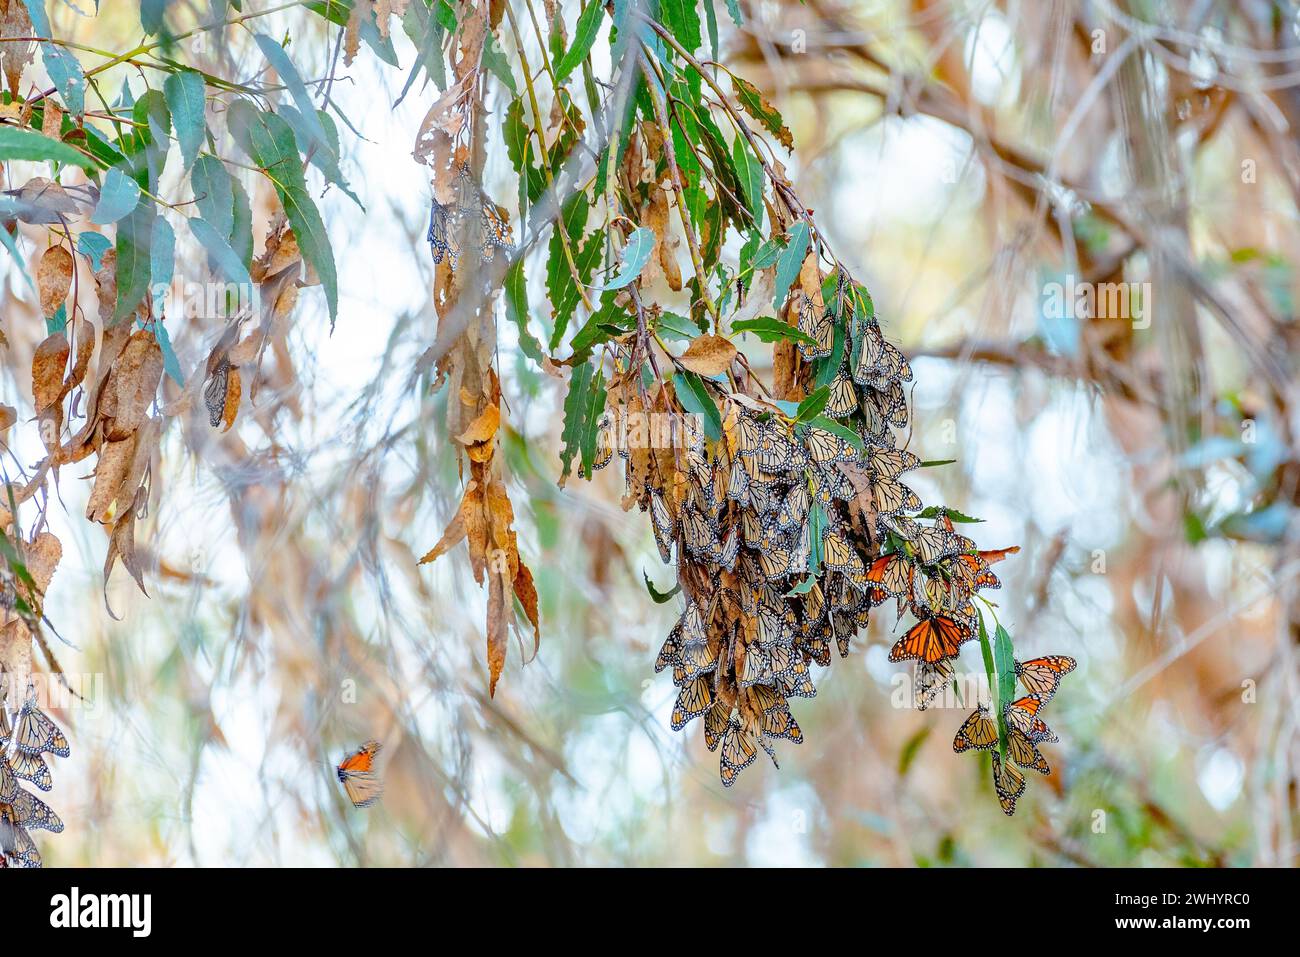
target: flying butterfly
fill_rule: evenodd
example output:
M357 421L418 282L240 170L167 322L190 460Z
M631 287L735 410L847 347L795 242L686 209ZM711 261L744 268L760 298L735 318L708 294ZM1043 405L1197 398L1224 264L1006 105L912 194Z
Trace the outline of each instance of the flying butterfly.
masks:
M368 740L360 749L346 757L337 767L337 774L348 798L357 809L369 807L378 801L382 795L383 787L382 781L374 769L374 757L381 750L382 744L375 740Z
M940 615L924 616L901 638L897 641L890 651L889 660L898 661L914 658L933 663L945 658L955 657L959 653L961 644L973 636L964 630L951 618Z
M1053 697L1058 689L1062 678L1073 671L1077 665L1075 659L1062 655L1050 655L1023 662L1015 661L1015 673L1027 691L1037 695L1044 704Z

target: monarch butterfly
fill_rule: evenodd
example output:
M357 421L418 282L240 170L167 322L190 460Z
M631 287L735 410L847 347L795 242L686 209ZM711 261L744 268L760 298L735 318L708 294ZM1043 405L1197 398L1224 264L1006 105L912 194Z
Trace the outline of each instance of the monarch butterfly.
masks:
M732 786L740 772L750 765L756 758L757 750L752 734L733 718L730 722L723 737L720 758L720 776L724 787Z
M440 264L445 257L449 256L453 269L456 265L457 255L451 244L448 225L450 216L450 208L442 204L434 196L431 200L431 213L427 239L431 247L432 256L434 264Z
M708 519L697 510L691 507L684 507L681 512L680 527L687 549L698 557L705 558L716 553L719 547L716 524Z
M775 517L775 522L778 528L786 530L803 525L806 520L811 501L809 490L806 482L798 481L792 486L780 505Z
M759 564L763 573L768 580L773 580L788 577L791 571L791 554L789 549L785 547L777 547L774 542L771 548L759 552Z
M802 436L812 460L818 463L826 463L843 460L850 457L851 445L832 433L820 428L810 426L802 429Z
M1044 702L1043 698L1037 694L1031 694L1006 704L1005 715L1009 727L1020 729L1032 742L1044 741L1053 742L1059 740L1046 724L1038 717L1038 713Z
M867 466L877 477L888 479L894 479L904 472L916 469L922 463L918 456L906 451L892 448L881 448L873 446L867 449Z
M787 618L763 602L758 608L757 617L757 626L758 642L764 646L776 643L788 643L792 627Z
M799 351L807 362L830 355L834 348L834 327L831 313L824 309L819 310L814 301L804 293L800 293L796 299L797 327L800 332L814 340L814 345L801 341L798 345Z
M668 667L678 663L680 627L680 621L670 631L658 654L654 668L656 674Z
M826 567L853 577L865 577L866 571L861 556L856 552L844 534L838 529L828 525L824 532L822 541L823 549L823 560Z
M375 740L369 740L357 751L346 757L337 767L337 774L348 798L356 808L367 808L380 799L383 789L382 781L374 769L374 758L381 748L381 743Z
M481 196L481 207L480 220L482 235L481 253L485 262L493 262L495 247L507 250L513 249L512 230L503 207L494 203L485 196Z
M222 423L229 385L230 364L227 358L223 357L213 371L210 378L204 388L204 402L209 415L209 422L212 427L217 427Z
M802 731L787 707L775 707L763 712L761 720L762 733L767 737L774 738L783 738L799 744L803 741Z
M707 676L701 676L682 686L678 694L670 721L673 730L680 730L693 719L706 713L713 703L714 695L712 680Z
M596 453L592 465L592 472L602 470L612 461L615 447L615 438L609 424L605 423L598 431Z
M662 560L666 563L671 560L672 550L672 544L676 536L676 524L662 495L657 491L650 494L650 510L654 535Z
M68 742L59 728L29 700L20 710L17 719L17 747L20 752L30 755L38 755L44 752L51 753L59 757L68 757L70 753ZM11 732L3 708L0 708L0 750L8 748Z
M772 426L762 428L756 446L748 453L753 456L760 469L770 473L803 471L807 464L807 457L802 448ZM742 448L742 455L746 454Z
M737 528L733 525L725 539L719 547L715 562L728 571L733 571L739 552L739 537Z
M826 415L835 419L845 418L854 412L858 408L859 402L852 380L841 372L831 381L829 398L824 410Z
M48 792L52 789L52 778L46 762L39 756L18 751L8 757L8 766L12 771L12 775L35 784L40 790ZM9 800L4 797L5 788L0 785L0 800ZM0 757L0 767L4 767L4 759Z
M1038 695L1043 703L1049 701L1055 694L1063 677L1075 670L1077 663L1073 658L1061 655L1051 655L1023 662L1015 661L1015 673L1028 692Z
M1000 589L1001 583L997 576L989 570L985 562L976 554L962 552L953 556L952 569L955 577L967 593L980 589Z
M11 804L18 825L30 829L42 829L57 833L64 831L64 823L50 807L25 790L19 788Z
M787 697L799 697L810 698L815 696L816 689L813 683L806 664L800 659L795 661L789 674L779 679L782 689Z
M718 700L709 709L704 716L704 731L706 746L710 752L715 751L730 722L731 709Z
M866 579L873 586L868 592L868 599L874 604L880 604L887 597L891 596L911 600L913 587L914 565L903 553L892 553L878 557L873 561L867 572Z
M1022 767L1034 770L1045 775L1050 773L1050 767L1034 743L1018 728L1013 727L1008 730L1008 754L1013 761Z
M18 785L16 777L2 756L0 758L0 804L7 804L13 801L18 791Z
M900 350L885 340L878 324L872 321L866 325L862 338L862 343L853 377L860 384L876 387L888 381L910 381L912 377L910 366Z
M741 665L736 677L738 686L743 689L772 679L771 660L770 654L757 643L747 646L742 646Z
M925 711L953 677L954 669L949 658L933 663L922 661L917 662L914 690L914 698L917 710Z
M871 387L865 388L863 398L864 411L869 409L869 418L875 423L879 434L883 435L883 425L889 425L901 429L906 427L908 422L908 414L905 394L900 383L892 380L886 389L882 390Z
M12 867L27 868L40 868L42 863L40 855L34 843L25 829L18 824L15 810L9 805L0 806L0 862Z
M1012 816L1015 810L1016 802L1025 790L1026 784L1023 776L1013 764L1009 763L1004 766L996 749L992 755L993 778L1000 805L1005 814Z
M748 471L744 465L744 461L739 455L731 460L726 497L738 503L743 507L749 505L751 479Z
M914 658L933 663L945 658L955 657L959 652L961 643L972 637L951 618L939 615L921 618L890 650L889 660L898 661Z
M953 750L958 754L970 749L991 749L996 747L998 742L998 728L985 706L979 706L965 721L958 731L953 742Z
M915 511L921 508L921 501L914 491L899 482L887 479L879 479L872 484L873 499L877 513L894 513L902 511Z
M811 481L812 492L816 500L829 515L835 512L832 506L834 500L848 501L854 497L855 489L845 474L837 468L829 468L815 467L812 472Z

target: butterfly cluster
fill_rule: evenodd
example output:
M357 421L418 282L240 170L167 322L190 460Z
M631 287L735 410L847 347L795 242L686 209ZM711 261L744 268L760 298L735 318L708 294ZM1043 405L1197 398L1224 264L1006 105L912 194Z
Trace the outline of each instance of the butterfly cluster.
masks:
M1075 659L1062 655L1050 655L1024 662L1014 661L1015 677L1029 694L1006 702L1002 710L1002 724L995 720L986 707L980 706L965 721L954 738L953 749L957 754L970 749L992 751L993 783L1003 811L1009 816L1014 813L1016 802L1026 789L1026 781L1019 768L1030 769L1046 775L1051 769L1036 745L1045 742L1056 742L1058 738L1040 716L1040 711L1055 694L1063 677L1076 669Z
M44 829L56 833L63 831L64 823L52 809L18 782L27 781L44 793L52 789L52 777L42 754L68 757L71 748L61 730L37 707L33 693L18 709L12 727L6 702L0 699L0 867L36 868L41 866L41 857L29 833L33 829Z
M440 203L436 197L431 199L431 217L427 236L435 264L441 264L446 258L453 270L457 268L461 255L466 248L477 250L484 262L492 262L496 249L512 250L512 230L505 211L482 192L466 163L459 166L454 187L454 196L448 204Z
M903 385L913 374L903 353L886 340L862 289L841 274L827 282L827 306L798 291L792 298L791 319L801 333L797 348L816 397L812 405L769 402L705 379L720 422L718 437L710 439L698 416L681 416L669 448L623 448L606 425L599 437L595 469L612 461L616 446L625 463L626 499L648 512L662 559L675 564L685 606L657 656L656 671L670 669L678 691L670 722L674 730L702 717L706 746L720 752L720 780L729 787L762 749L774 762L777 738L802 743L803 733L791 712L790 699L815 695L810 665L830 666L833 649L847 657L853 637L867 626L871 609L892 599L918 621L894 646L890 659L918 661L918 704L924 708L952 674L951 661L976 633L975 590L999 584L988 565L1007 553L979 552L941 510L927 510L901 477L922 465L918 457L898 446L896 431L907 427L908 411ZM653 396L629 374L611 381L608 403L630 412L674 407L663 391Z

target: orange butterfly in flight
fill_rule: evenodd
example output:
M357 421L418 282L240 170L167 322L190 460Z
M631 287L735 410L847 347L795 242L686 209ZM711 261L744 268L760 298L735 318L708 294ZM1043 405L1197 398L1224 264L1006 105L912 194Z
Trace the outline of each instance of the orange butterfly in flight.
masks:
M337 773L348 797L356 808L366 808L378 801L382 794L383 788L382 782L373 768L375 756L383 746L377 741L369 740L357 751L345 758L337 768Z
M914 658L933 664L943 659L954 657L959 653L960 645L973 636L950 617L938 615L923 617L901 638L896 642L889 654L889 661L898 661Z

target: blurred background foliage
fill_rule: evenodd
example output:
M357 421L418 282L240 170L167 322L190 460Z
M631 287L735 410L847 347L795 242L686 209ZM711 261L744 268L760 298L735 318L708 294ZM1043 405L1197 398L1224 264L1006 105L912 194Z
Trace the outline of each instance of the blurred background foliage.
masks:
M722 60L765 90L795 135L789 174L843 259L871 290L885 331L914 361L913 452L957 464L923 471L917 491L986 521L976 529L982 547L1024 546L997 570L1007 586L993 595L1023 657L1051 650L1080 660L1054 705L1062 742L1047 749L1054 771L1009 820L988 797L987 765L951 754L949 735L967 709L922 714L898 706L887 616L874 619L866 648L823 677L796 714L811 739L724 791L698 737L668 731L674 688L650 667L678 609L651 601L642 577L668 585L644 515L622 512L616 475L557 488L561 384L523 358L504 323L498 354L510 425L503 442L523 554L538 578L544 635L540 653L511 648L506 681L490 700L482 657L484 601L460 553L417 571L458 501L456 453L444 432L446 394L410 388L410 369L434 335L427 176L409 157L414 134L436 91L417 85L396 105L418 52L404 34L391 37L398 67L364 55L332 82L332 95L357 129L343 132L344 171L366 210L332 188L320 200L339 265L339 319L332 335L323 297L307 294L254 408L226 435L173 427L164 440L159 504L138 528L150 598L119 573L102 604L103 533L81 520L87 484L70 468L47 515L66 555L45 602L66 671L91 676L91 707L61 712L74 755L56 768L65 833L40 842L47 864L680 865L1291 865L1296 859L1298 552L1294 268L1300 188L1300 17L1291 2L814 1L742 4L745 27L721 18ZM45 332L30 290L5 258L3 402L30 407L30 352ZM1049 307L1051 283L1150 282L1149 321L1057 315ZM54 33L103 50L129 50L141 36L137 5L104 3L98 13L52 3ZM265 19L307 78L326 77L341 29L294 5ZM384 739L385 801L363 813L346 804L332 766L369 736ZM264 63L249 36L234 28L188 56L223 76L254 76ZM499 144L489 143L486 182L513 211L514 176ZM4 438L14 459L30 465L42 452L24 417ZM144 70L121 64L103 82L144 89ZM167 3L174 23L205 16L206 3ZM268 221L273 199L263 185L253 196L255 223ZM204 356L199 331L175 348L191 364Z

